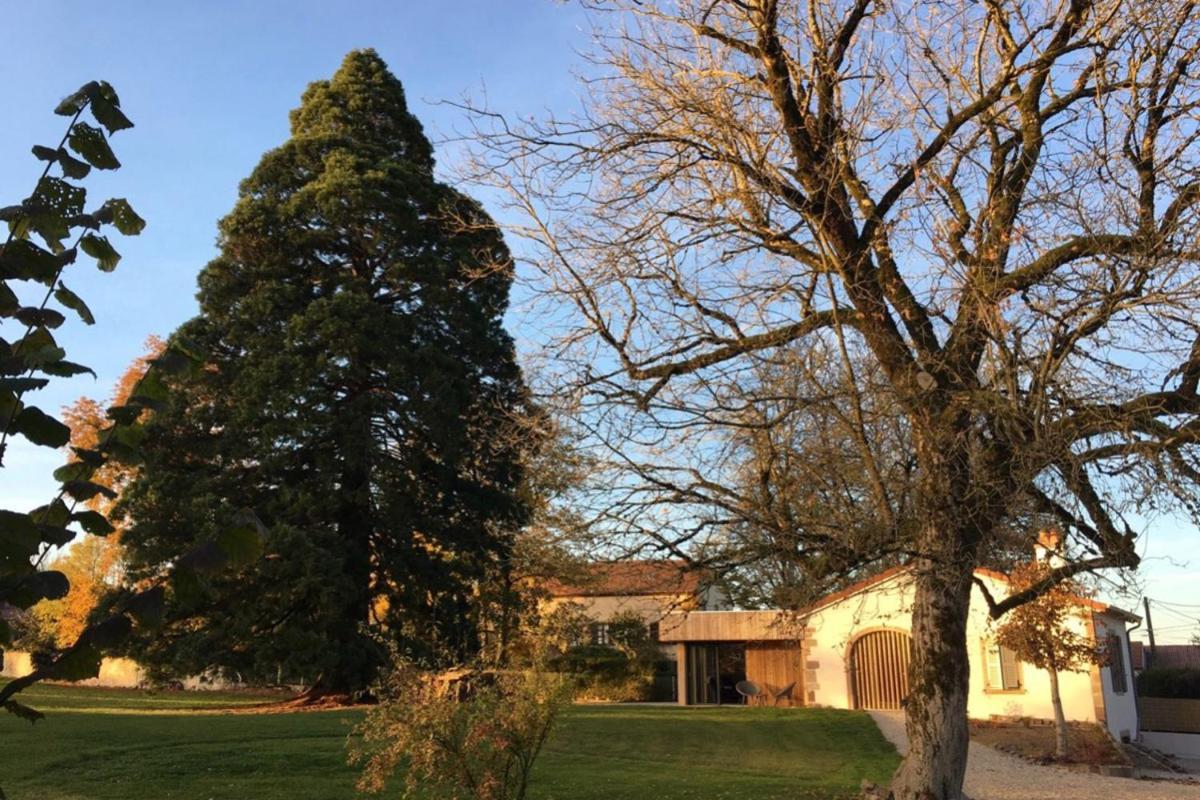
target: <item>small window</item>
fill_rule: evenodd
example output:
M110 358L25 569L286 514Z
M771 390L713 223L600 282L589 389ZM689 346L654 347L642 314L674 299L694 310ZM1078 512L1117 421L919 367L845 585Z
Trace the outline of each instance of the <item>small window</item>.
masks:
M607 646L611 645L611 641L609 631L609 625L606 623L592 623L590 626L591 640L592 645L601 646Z
M986 644L986 680L987 688L993 690L1012 691L1022 689L1020 664L1015 652L993 641Z
M1124 655L1124 650L1120 636L1110 633L1107 637L1107 644L1108 664L1110 672L1113 693L1124 694L1127 690L1127 682Z
M649 637L651 642L657 643L659 640L659 635L660 629L659 622L656 621L649 624Z

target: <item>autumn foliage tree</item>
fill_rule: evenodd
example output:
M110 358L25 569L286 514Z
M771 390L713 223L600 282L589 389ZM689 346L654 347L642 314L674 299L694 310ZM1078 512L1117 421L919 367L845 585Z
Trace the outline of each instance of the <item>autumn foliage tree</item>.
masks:
M49 630L56 648L65 648L74 642L86 627L93 611L107 590L119 581L122 573L121 526L118 521L112 532L102 537L86 532L49 563L49 568L63 572L71 586L63 598L42 600L30 610L37 628ZM63 420L70 429L69 447L88 451L97 449L104 431L112 425L106 409L125 405L146 373L152 360L162 355L166 342L152 335L145 343L144 352L129 365L117 381L106 404L83 396L63 411ZM133 464L113 460L100 465L90 480L113 494L97 493L82 504L109 519L116 496L135 472Z
M1006 615L996 631L996 640L1000 645L1013 651L1021 661L1047 671L1050 677L1051 696L1056 723L1056 758L1067 758L1069 730L1063 709L1059 686L1059 673L1088 671L1091 666L1104 663L1107 655L1089 634L1084 622L1089 612L1083 602L1087 591L1075 581L1063 581L1053 585L1034 599L1015 608ZM1011 588L1014 592L1027 590L1048 579L1054 567L1045 560L1035 560L1010 571Z

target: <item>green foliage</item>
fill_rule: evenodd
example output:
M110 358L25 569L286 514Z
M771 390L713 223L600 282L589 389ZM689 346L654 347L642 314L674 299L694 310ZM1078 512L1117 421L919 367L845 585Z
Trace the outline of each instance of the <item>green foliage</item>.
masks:
M91 370L67 360L51 332L65 322L65 315L49 305L53 299L91 324L94 320L85 303L61 283L62 272L76 261L78 249L100 258L100 266L115 265L116 251L110 244L101 254L85 242L98 237L92 232L106 224L83 212L88 191L71 181L86 177L91 167L70 155L65 144L89 161L87 150L108 154L98 159L108 166L116 163L104 132L80 120L90 106L98 121L124 119L123 128L131 125L119 109L119 99L110 86L95 81L82 87L56 109L73 118L58 147L34 146L33 155L46 164L32 194L18 205L0 210L0 218L8 224L8 236L0 252L0 324L4 325L0 346L0 462L10 436L19 435L35 445L57 448L67 445L70 429L55 417L32 404L30 394L46 387L51 377L68 376ZM108 524L90 516L73 519L65 498L83 496L93 492L88 478L110 455L101 448L54 475L63 486L56 500L31 512L3 511L0 516L0 602L25 610L39 601L65 596L69 584L61 572L37 569L49 548L66 544L74 537L73 520L97 531ZM40 284L47 289L39 306L21 306L15 286L24 283ZM0 702L8 703L19 686L0 690ZM59 177L49 173L57 164L63 176ZM68 248L64 242L73 235L76 241ZM8 708L30 717L9 703Z
M530 671L497 673L460 671L452 676L429 674L406 661L395 665L384 685L384 698L357 729L363 741L352 744L351 761L364 764L359 790L375 793L384 791L397 769L403 767L404 797L437 798L445 800L524 800L529 787L532 770L558 718L570 701L569 684L559 675Z
M66 315L49 305L54 300L90 325L96 321L84 301L62 283L62 273L76 262L80 251L94 259L101 270L110 271L121 258L107 236L98 232L109 226L126 235L138 235L145 225L125 199L107 200L92 213L85 213L86 188L71 182L87 176L92 168L115 169L119 164L105 134L133 126L121 110L116 92L105 82L90 82L60 103L55 112L72 118L57 147L35 146L32 154L45 165L32 193L21 204L0 209L0 220L8 224L8 236L0 251L0 454L2 467L9 437L19 435L34 445L57 448L67 445L71 430L54 416L32 404L30 394L46 387L51 379L92 371L69 360L51 332L66 322ZM31 511L0 510L0 603L21 611L68 594L69 583L62 571L40 568L53 548L67 545L81 529L103 536L114 529L97 511L75 511L76 504L112 491L92 479L108 462L137 457L133 445L141 439L140 420L150 403L135 390L128 404L111 415L114 424L100 433L95 448L73 448L73 461L53 473L61 489L49 503ZM139 621L153 618L147 607L164 600L159 587L143 585L110 607L106 614L84 629L76 642L61 650L44 641L44 620L25 613L14 626L0 625L0 647L10 646L16 634L38 654L34 672L0 687L0 706L30 722L41 716L12 698L44 677L73 680L96 676L103 653L127 637ZM246 543L244 530L224 534L216 561L225 565L243 558L254 545ZM18 298L32 290L43 297L39 305L23 306ZM152 369L143 380L150 386L161 383L160 370ZM93 127L81 119L88 109L101 127ZM49 173L57 165L62 177Z
M649 653L629 653L615 647L593 645L579 645L568 649L565 653L549 662L550 670L571 676L576 697L582 701L637 702L651 699L654 683L655 660Z
M1186 699L1200 699L1200 669L1183 667L1152 667L1141 672L1137 677L1137 691L1140 696Z
M303 674L331 692L356 692L367 687L384 654L362 628L376 619L413 654L457 660L479 648L475 587L508 562L514 532L526 516L515 490L521 479L519 447L507 424L528 402L510 338L502 327L514 266L498 230L476 202L434 179L432 149L406 105L403 88L373 51L351 52L331 80L311 84L291 118L291 138L264 157L241 186L236 207L220 222L220 254L200 272L200 314L179 329L171 342L190 341L206 360L204 368L167 379L155 397L140 477L125 490L121 504L134 522L123 538L131 577L153 576L199 543L216 540L232 522L225 508L249 506L263 522L267 557L235 575L200 575L179 584L161 633L138 641L134 653L144 662L186 673L217 666L247 675Z

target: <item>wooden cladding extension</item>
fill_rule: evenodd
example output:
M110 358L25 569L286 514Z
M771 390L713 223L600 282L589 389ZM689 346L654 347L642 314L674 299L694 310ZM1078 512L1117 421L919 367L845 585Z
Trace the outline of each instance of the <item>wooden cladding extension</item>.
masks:
M858 709L901 709L901 701L908 695L908 671L911 655L911 639L907 633L892 628L865 632L852 643L848 665L852 707Z
M767 705L790 706L803 706L804 690L801 647L797 642L752 642L746 644L745 655L746 678L757 685L764 693L760 702ZM788 685L793 685L789 696L775 701L775 695L783 691Z
M793 615L780 611L710 611L706 612L678 612L665 615L659 625L659 642L733 642L756 641L794 641L802 639L804 634L803 626Z

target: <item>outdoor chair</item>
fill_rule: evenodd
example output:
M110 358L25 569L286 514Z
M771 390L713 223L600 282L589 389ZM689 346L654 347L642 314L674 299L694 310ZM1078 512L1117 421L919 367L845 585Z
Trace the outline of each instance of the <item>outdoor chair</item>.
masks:
M763 693L761 689L754 683L750 681L740 681L735 684L735 689L742 698L743 704L749 704L751 699L761 697Z
M793 681L784 687L772 693L773 701L773 705L777 705L782 700L788 700L790 704L792 697L792 693L796 685L796 681Z

